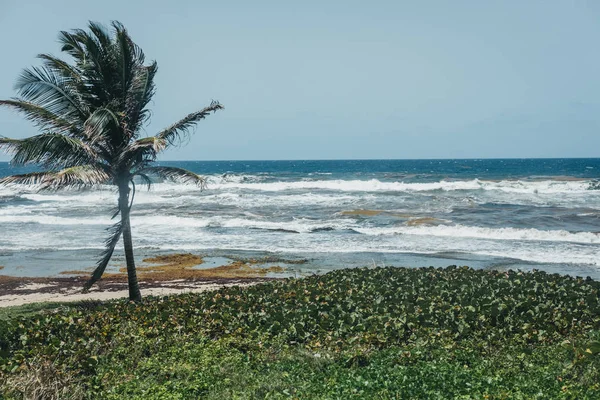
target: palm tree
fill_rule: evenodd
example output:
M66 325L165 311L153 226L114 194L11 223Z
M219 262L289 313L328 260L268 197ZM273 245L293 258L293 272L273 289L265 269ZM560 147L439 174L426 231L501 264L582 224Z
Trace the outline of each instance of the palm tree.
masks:
M118 206L113 218L120 216L120 221L109 228L110 235L95 269L85 287L86 291L101 278L119 240L122 235L127 268L129 299L136 302L141 300L133 253L130 219L130 213L135 193L134 177L150 186L151 176L203 185L204 179L195 173L179 168L152 165L158 153L188 137L191 129L209 114L223 108L218 102L213 101L209 106L190 114L153 136L141 137L140 133L150 116L150 111L147 107L155 92L154 79L157 69L156 61L145 65L144 53L132 40L123 25L112 21L110 32L97 23L89 22L89 30L62 31L59 36L62 51L72 58L71 64L49 54L38 55L44 65L23 70L15 86L19 97L9 100L1 100L0 104L18 111L39 128L41 134L20 140L0 137L0 147L12 153L12 163L16 165L34 164L43 167L44 171L6 177L0 180L0 184L34 184L41 190L54 190L64 188L88 188L103 184L115 185L118 191Z

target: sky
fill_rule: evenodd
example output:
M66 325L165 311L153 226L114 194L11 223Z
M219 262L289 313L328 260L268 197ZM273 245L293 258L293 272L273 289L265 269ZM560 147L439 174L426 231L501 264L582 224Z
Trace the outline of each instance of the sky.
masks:
M414 1L242 1L158 0L134 1L0 0L0 99L16 96L13 86L22 68L40 64L35 56L40 53L61 54L57 39L59 31L85 27L90 19L107 25L113 20L120 20L149 59L158 61L157 90L152 106L153 116L144 134L150 135L218 99L226 108L199 123L196 132L185 146L164 153L162 160L349 159L489 158L538 157L600 157L600 2L592 0ZM0 135L22 139L38 131L19 115L0 108ZM0 155L0 161L8 161L8 156Z

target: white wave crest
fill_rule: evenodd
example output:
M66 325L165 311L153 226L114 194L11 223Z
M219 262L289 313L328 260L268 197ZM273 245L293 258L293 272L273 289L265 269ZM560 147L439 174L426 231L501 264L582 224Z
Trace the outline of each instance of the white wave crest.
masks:
M600 235L592 232L579 232L573 233L563 230L540 230L532 228L528 229L521 229L508 227L502 228L492 228L458 225L438 225L440 226L398 227L360 228L353 228L358 232L369 235L388 235L399 234L442 237L454 237L497 240L528 241L541 241L568 242L588 244L600 244Z
M392 192L428 191L441 190L446 191L471 190L493 190L512 193L529 193L533 194L550 193L586 192L590 186L590 181L537 181L507 180L495 182L476 179L467 181L442 181L426 183L385 182L375 179L370 180L318 180L312 181L308 180L300 181L260 183L219 183L208 186L212 189L242 189L266 191L305 190L318 189L327 190L369 192L387 191Z
M24 215L0 215L0 223L16 223L20 224L27 223L35 223L43 225L109 225L114 222L109 217L105 218L74 218L54 216L50 215L30 214Z
M307 233L322 229L338 230L351 229L351 224L344 221L330 221L320 222L303 218L286 221L273 221L256 219L234 218L215 217L207 218L193 218L174 216L132 216L132 224L134 227L155 226L180 227L197 228L242 228L253 229L276 230L303 233Z
M600 234L591 232L569 232L565 230L554 230L522 229L509 227L499 228L490 228L473 226L455 225L421 226L365 227L346 219L339 219L324 221L320 221L302 218L297 218L287 221L272 221L253 218L230 218L222 217L200 218L193 218L174 216L139 216L132 219L134 226L164 226L210 228L242 228L289 231L301 233L309 233L321 230L332 230L336 231L351 230L370 236L390 236L399 234L424 236L468 238L507 241L529 241L566 242L586 244L600 244Z

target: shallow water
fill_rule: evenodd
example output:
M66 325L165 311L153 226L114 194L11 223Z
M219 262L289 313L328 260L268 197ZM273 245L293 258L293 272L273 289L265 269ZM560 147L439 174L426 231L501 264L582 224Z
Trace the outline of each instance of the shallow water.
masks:
M167 252L193 252L214 257L279 255L309 258L306 264L288 266L289 275L304 274L352 266L376 265L443 266L451 264L470 265L477 268L536 268L556 272L600 278L600 192L597 188L600 159L518 160L418 160L175 162L162 164L182 167L208 176L209 184L206 190L179 184L157 182L150 192L138 186L132 217L134 242L138 259ZM38 193L30 187L0 188L0 265L4 266L2 274L26 276L53 276L62 271L92 267L101 249L116 201L116 193L109 187L80 192ZM0 162L0 176L23 172ZM122 255L118 252L112 265L114 269L122 264Z

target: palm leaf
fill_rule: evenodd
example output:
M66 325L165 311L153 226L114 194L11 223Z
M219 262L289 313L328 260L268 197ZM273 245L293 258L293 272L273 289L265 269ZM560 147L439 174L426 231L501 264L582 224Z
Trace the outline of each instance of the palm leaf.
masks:
M81 35L86 35L85 31L81 30L75 30L72 32L61 31L59 34L59 43L62 43L61 51L65 52L72 56L76 60L80 63L83 63L85 60L85 51L82 45L81 40Z
M5 106L13 109L25 115L26 119L32 122L41 129L50 130L57 132L69 133L78 136L77 131L78 133L77 119L69 118L64 118L52 112L45 108L33 103L19 100L0 100L0 106Z
M15 86L16 89L23 100L36 104L41 107L46 108L49 112L63 117L67 115L77 115L82 116L86 114L83 104L76 91L71 88L65 78L58 75L52 70L44 67L34 67L32 68L23 70Z
M90 21L88 25L89 30L93 33L94 37L94 41L99 48L105 49L109 48L112 44L112 40L105 27L101 24L96 22ZM86 39L92 39L91 35L86 35Z
M111 145L115 148L119 146L124 139L119 134L121 131L119 118L113 111L107 108L101 108L94 111L84 123L84 131L88 139L93 143L102 143Z
M133 41L129 35L126 28L121 22L117 21L112 21L111 24L115 32L118 37L121 33L124 39L128 42L128 46L130 47L132 54L135 59L140 65L144 63L145 60L145 56L141 48L136 44Z
M99 161L96 152L85 143L78 139L63 135L53 133L51 134L43 134L19 140L0 137L0 149L4 149L14 153L11 162L16 165L38 164L50 169L63 168L69 166L95 163Z
M89 290L93 284L97 282L102 276L111 258L115 248L119 240L123 230L122 227L122 223L118 222L112 226L107 229L109 233L109 237L105 240L105 248L101 254L101 257L97 264L97 265L90 278L85 284L83 288L84 292Z
M150 112L146 107L151 100L155 93L154 78L158 69L156 61L150 65L138 68L128 94L125 106L126 112L127 124L129 128L133 132L132 137L136 137L137 133L142 126L150 118Z
M127 98L128 91L133 82L135 75L135 68L143 64L143 52L141 60L136 56L136 45L131 41L125 28L120 23L113 23L115 30L115 52L116 60L115 58L116 67L120 79L121 93L122 100Z
M55 172L35 172L33 173L21 174L4 177L0 179L0 186L13 185L13 184L32 185L40 185L48 179L51 179Z
M155 161L158 153L164 149L169 144L164 140L154 136L152 137L148 137L137 140L129 145L121 154L120 161L127 162L131 165L141 165L139 164Z
M62 77L71 81L74 83L81 83L83 78L77 68L72 66L63 60L49 54L39 54L37 57L43 61L45 66L50 70L54 71L55 74L62 76Z
M134 175L152 175L157 176L163 179L175 182L196 184L198 187L204 188L206 184L205 178L192 172L181 168L161 166L156 166L152 167L147 167L136 172Z
M168 142L164 139L159 138L155 136L139 139L137 140L127 146L121 153L119 157L119 163L121 163L129 165L130 169L142 169L147 167L156 160L158 153L163 150L168 146Z
M84 52L84 59L79 61L77 65L85 79L91 102L95 108L105 107L115 100L115 96L119 96L120 92L115 87L117 81L115 63L114 47L112 41L103 27L97 23L90 22L90 33L83 31L75 31L73 38Z
M160 132L156 137L162 140L166 140L169 145L175 145L181 143L181 141L189 136L189 131L201 120L211 113L224 108L220 103L213 101L209 106L197 112L190 114L181 120Z
M39 172L17 175L8 176L0 179L0 185L22 184L31 185L36 185L39 190L56 190L66 188L73 188L80 189L99 185L109 183L111 179L110 175L101 169L90 165L72 167L57 171Z
M147 184L147 188L149 191L153 182L149 176L141 172L136 173L136 174L146 186Z
M55 173L53 177L45 181L42 185L41 190L55 190L63 188L76 188L80 189L109 183L111 179L110 175L103 170L89 165L84 165L64 169Z

